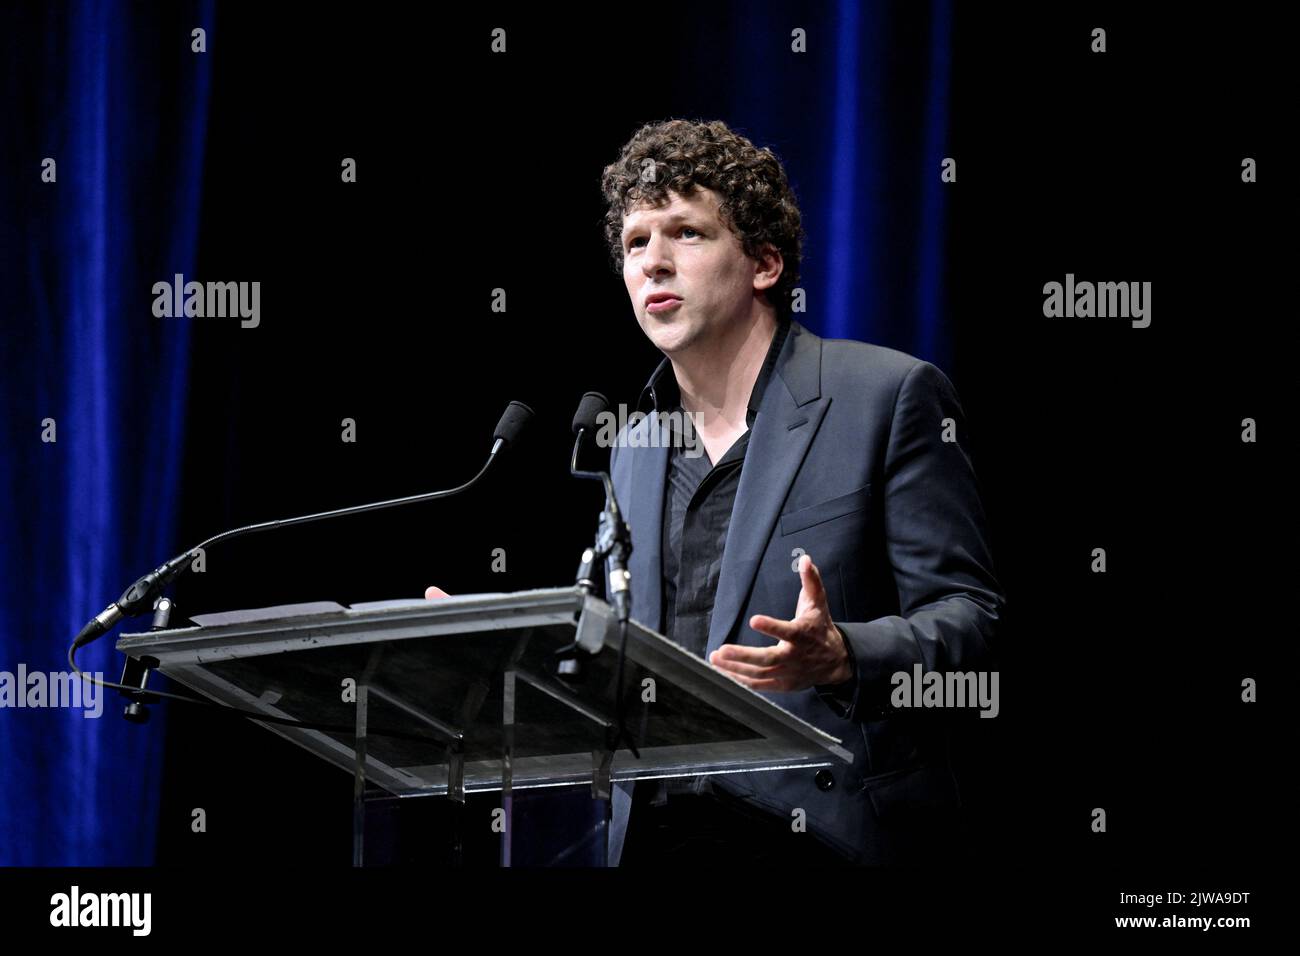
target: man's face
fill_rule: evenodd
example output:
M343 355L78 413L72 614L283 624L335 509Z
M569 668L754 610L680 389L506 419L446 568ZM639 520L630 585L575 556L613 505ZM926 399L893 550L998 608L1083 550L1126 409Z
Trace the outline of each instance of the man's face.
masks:
M739 239L720 221L718 193L698 187L689 198L670 191L671 203L658 209L639 203L624 218L622 237L624 257L623 276L639 324L652 343L666 354L681 353L698 343L710 340L750 315L756 289L770 287L777 279L762 273L760 264L746 255ZM657 304L654 299L666 294L675 297Z

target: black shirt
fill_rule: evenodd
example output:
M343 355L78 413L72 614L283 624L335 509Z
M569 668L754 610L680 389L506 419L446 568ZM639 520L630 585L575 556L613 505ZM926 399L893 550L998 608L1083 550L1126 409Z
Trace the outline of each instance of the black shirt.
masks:
M647 387L655 412L679 413L668 419L673 432L663 507L663 604L662 611L663 633L699 657L705 655L714 599L717 592L725 542L752 426L790 327L782 320L776 330L750 396L746 413L747 429L716 463L711 464L697 433L684 432L679 389L670 363L665 362Z

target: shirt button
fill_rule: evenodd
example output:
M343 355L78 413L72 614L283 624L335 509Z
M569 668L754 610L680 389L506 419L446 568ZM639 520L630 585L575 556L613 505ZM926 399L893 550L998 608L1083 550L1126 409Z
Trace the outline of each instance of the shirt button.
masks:
M835 785L834 777L830 770L823 768L817 771L814 778L816 786L823 791L830 791Z

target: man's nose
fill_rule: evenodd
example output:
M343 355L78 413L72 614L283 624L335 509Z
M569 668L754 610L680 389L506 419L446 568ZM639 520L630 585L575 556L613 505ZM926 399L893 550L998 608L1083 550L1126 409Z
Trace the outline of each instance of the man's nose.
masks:
M665 272L672 272L672 262L668 244L665 238L659 233L649 238L642 254L641 263L644 274L649 277Z

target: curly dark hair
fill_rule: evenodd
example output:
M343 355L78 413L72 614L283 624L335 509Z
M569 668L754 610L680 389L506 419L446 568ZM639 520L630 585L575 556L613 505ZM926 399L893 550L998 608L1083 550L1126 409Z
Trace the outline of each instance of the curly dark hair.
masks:
M749 139L731 130L724 122L676 119L643 125L623 148L617 160L603 170L601 186L607 206L603 229L615 270L621 272L623 264L621 237L624 216L640 200L658 208L670 202L669 190L690 197L698 186L719 192L721 221L739 238L746 254L756 260L765 244L775 245L783 257L783 271L767 297L781 317L789 314L791 292L798 283L804 236L799 208L780 160L769 148L757 148Z

